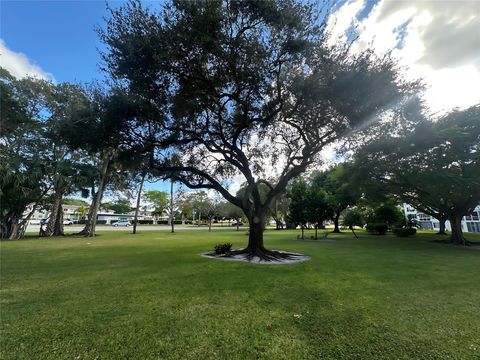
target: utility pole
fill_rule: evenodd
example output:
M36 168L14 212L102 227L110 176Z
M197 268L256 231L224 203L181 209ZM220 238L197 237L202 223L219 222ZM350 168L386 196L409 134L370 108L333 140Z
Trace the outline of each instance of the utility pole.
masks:
M172 177L171 181L170 198L170 216L171 232L174 233L174 207L173 194L174 182Z
M136 234L137 224L138 220L138 216L140 205L141 195L145 177L147 175L143 174L141 179L140 186L138 192L135 211L133 229L133 234Z

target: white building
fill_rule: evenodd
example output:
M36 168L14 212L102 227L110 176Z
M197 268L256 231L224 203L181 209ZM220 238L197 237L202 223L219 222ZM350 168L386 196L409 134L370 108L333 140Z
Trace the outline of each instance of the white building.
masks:
M101 208L97 216L97 220L101 221L105 221L106 224L110 224L116 221L121 220L126 220L133 221L134 215L133 211L129 213L123 214L115 214L114 211L106 210ZM80 206L76 205L67 205L62 205L63 211L63 215L64 221L71 221L75 223L80 220L82 216L79 214L78 210ZM47 220L51 212L44 209L36 209L30 219L30 224L35 225L39 225L42 220ZM141 211L139 214L139 220L153 220L153 217L146 211ZM31 211L31 207L25 212L25 216Z
M439 230L439 221L431 216L418 211L410 205L406 204L403 204L403 211L406 218L410 215L413 215L418 222L422 229L431 230ZM461 223L463 232L480 232L480 205L478 205L470 215L463 217ZM447 231L451 231L451 226L449 221L447 219L445 226Z

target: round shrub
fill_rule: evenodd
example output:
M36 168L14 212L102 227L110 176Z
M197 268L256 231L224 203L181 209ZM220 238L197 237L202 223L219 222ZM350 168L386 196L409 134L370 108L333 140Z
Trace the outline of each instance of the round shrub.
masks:
M388 225L385 223L371 223L366 225L366 230L370 233L376 235L385 235L388 229Z

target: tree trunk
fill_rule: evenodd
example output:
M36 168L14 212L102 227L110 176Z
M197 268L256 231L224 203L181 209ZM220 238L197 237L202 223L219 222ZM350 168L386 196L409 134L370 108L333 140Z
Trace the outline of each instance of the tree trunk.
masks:
M248 245L247 249L254 254L258 252L265 250L263 241L264 223L265 219L258 215L254 216L250 219L249 230L249 236Z
M304 227L302 223L301 226L301 239L304 240Z
M171 233L174 233L174 208L173 193L174 183L172 178L171 180L170 199L170 219L171 229Z
M455 215L450 220L452 229L450 241L455 244L462 245L466 245L466 241L463 235L463 232L461 226L461 221L463 216Z
M21 215L19 216L12 216L10 220L11 220L10 224L6 226L8 227L6 234L2 234L2 238L7 238L10 240L14 240L22 238L24 235L30 218L33 212L26 218L27 219L21 220Z
M24 235L30 219L39 204L35 203L28 215L22 220L23 215L27 207L26 206L20 207L5 216L6 221L4 222L2 218L2 229L1 238L6 239L13 240L22 238Z
M64 225L63 223L64 219L63 208L63 195L62 197L62 201L59 202L58 206L57 217L54 228L53 235L54 236L64 236Z
M262 209L256 211L244 210L249 220L249 233L248 246L242 250L236 250L231 253L236 254L245 254L250 261L254 257L258 257L263 261L269 261L285 259L292 259L296 257L296 254L286 253L273 250L268 250L264 248L263 234L265 229L266 213L267 212Z
M276 223L276 230L279 230L280 228L280 222L278 218L278 208L277 199L275 199L275 209L274 213L275 211L274 219Z
M358 237L355 232L354 230L354 226L349 226L349 227L356 239L358 239Z
M15 217L17 216L12 216L11 219L11 223L9 231L8 238L11 240L20 238L18 234L19 222L19 218Z
M98 211L100 206L107 180L108 170L112 156L109 152L105 157L104 161L102 165L100 183L97 191L92 200L92 203L89 210L89 214L87 222L83 230L79 233L77 235L88 237L92 237L95 236L95 230L97 218Z
M440 218L439 221L439 230L437 234L438 235L447 235L446 232L445 221L446 223L446 218Z
M318 235L318 226L316 223L315 228L315 240L319 239L318 238L317 233Z
M339 219L340 215L338 212L338 214L334 216L332 220L333 220L334 224L334 230L331 232L336 233L341 233L340 229L339 228Z
M209 219L209 233L211 231L212 221L212 219Z
M57 189L51 209L48 223L44 232L43 236L47 237L54 236L58 236L54 233L61 233L63 236L63 229L59 226L58 221L58 217L63 214L63 209L62 205L63 201L63 190ZM63 224L63 215L62 217L62 226Z
M145 177L145 174L143 174L141 180L140 185L137 196L136 207L134 216L133 233L134 234L136 234L137 225L138 221L138 216L140 205L141 195Z

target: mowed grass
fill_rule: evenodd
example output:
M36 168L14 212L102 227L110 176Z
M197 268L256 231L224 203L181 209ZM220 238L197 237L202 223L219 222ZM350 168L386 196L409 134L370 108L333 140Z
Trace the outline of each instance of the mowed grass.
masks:
M201 258L198 254L212 248L215 243L232 242L236 248L246 244L245 231L227 229L210 232L186 230L171 234L166 231L146 231L135 236L125 232L103 232L93 239L77 238L31 239L1 243L1 359L383 359L480 359L480 251L430 243L434 234L418 234L415 238L377 237L364 234L356 241L349 232L331 238L333 242L300 241L296 239L298 231L266 231L267 247L301 252L312 256L309 262L293 265L258 265Z

